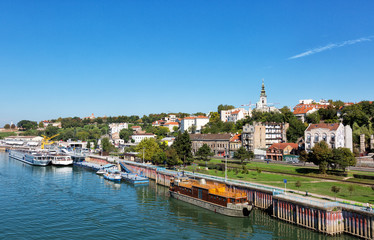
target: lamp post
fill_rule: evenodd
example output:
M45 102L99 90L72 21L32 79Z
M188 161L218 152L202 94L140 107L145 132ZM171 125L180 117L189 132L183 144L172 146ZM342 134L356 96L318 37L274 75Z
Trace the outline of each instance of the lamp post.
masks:
M227 148L225 148L225 182L227 182L227 152L226 154Z
M145 148L143 146L143 165L144 163L144 150Z

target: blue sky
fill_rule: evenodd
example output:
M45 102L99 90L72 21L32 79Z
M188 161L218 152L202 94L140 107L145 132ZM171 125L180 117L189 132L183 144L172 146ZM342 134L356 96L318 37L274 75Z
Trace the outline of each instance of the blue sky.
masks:
M220 104L231 104L237 106L258 100L262 81L264 77L269 102L277 102L279 107L296 105L299 99L339 99L347 101L373 100L374 74L374 1L249 1L190 1L123 1L27 1L1 0L0 8L0 126L11 121L16 122L23 119L39 120L73 116L85 117L93 113L97 116L138 115L162 112L208 112L215 109Z

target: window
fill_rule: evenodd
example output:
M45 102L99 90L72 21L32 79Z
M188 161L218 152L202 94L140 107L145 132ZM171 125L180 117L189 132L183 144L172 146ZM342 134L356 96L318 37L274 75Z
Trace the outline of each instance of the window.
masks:
M319 142L319 135L317 134L315 134L314 138L314 142Z
M311 135L309 134L307 134L307 142L310 142L311 140Z
M324 133L322 136L322 140L326 142L327 140L327 135Z

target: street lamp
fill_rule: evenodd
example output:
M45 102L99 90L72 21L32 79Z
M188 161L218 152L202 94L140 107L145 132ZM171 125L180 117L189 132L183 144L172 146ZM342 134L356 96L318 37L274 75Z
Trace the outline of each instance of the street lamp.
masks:
M226 153L227 149L226 147L225 150L225 182L227 182L227 151Z
M143 165L144 163L144 151L145 147L143 147Z

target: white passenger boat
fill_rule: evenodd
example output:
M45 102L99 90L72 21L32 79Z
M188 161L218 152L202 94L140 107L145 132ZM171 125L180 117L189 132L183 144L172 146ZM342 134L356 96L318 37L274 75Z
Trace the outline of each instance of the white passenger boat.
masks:
M52 159L52 156L44 152L32 151L13 150L9 150L9 157L13 158L20 161L24 162L31 165L38 166L44 166L49 165Z
M56 155L52 155L52 164L54 165L61 166L65 166L72 165L73 163L73 158L72 160L71 156L67 155L58 154Z

